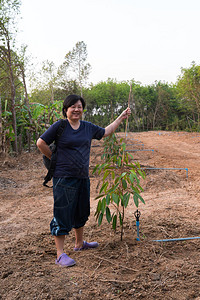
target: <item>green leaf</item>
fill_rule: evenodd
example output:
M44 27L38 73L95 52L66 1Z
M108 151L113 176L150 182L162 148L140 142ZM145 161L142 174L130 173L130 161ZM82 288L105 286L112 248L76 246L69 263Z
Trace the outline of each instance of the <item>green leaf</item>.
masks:
M123 172L121 176L121 178L125 176L127 173L128 172Z
M101 212L98 218L98 225L100 226L102 222L103 218L103 214Z
M6 111L2 113L3 118L4 117L11 116L13 114L10 112Z
M131 194L127 193L123 195L123 199L124 207L126 208L128 205L130 197L130 195Z
M58 114L55 110L54 115L57 116L55 117L59 119L60 118L60 114Z
M99 166L99 164L97 164L94 168L92 173L94 174L97 170Z
M125 159L126 164L128 164L128 154L126 152Z
M144 190L139 184L137 185L141 192L145 191Z
M129 175L130 180L133 185L134 182L134 177L132 173Z
M127 187L127 183L125 179L122 179L122 183L123 189L126 189Z
M120 176L116 178L115 183L116 183L124 177L127 173L128 172L123 172Z
M110 195L108 193L106 196L106 204L109 205L110 203Z
M111 157L112 161L115 162L117 161L117 155L115 155Z
M128 152L126 153L133 159L134 159L133 155Z
M113 229L116 230L117 220L117 215L114 215L112 225Z
M24 125L24 129L29 130L31 130L31 127L25 126Z
M139 175L140 174L143 179L145 179L146 175L145 172L144 172L139 169L138 170Z
M105 190L108 185L108 182L105 182L102 186L99 193L101 194L103 190Z
M106 163L105 163L101 165L99 165L98 175L99 174L100 176L100 174L103 170L106 165Z
M119 157L117 161L118 166L120 167L121 165L121 160L122 162L121 157Z
M113 181L115 178L115 173L116 172L112 171L112 177Z
M96 199L96 200L105 196L105 192L104 194L101 194L94 198Z
M141 202L145 204L145 202L141 195L138 194L138 198L139 198Z
M120 199L120 198L117 194L113 193L112 196L113 201L117 204L118 207Z
M144 205L145 203L145 202L141 195L137 193L135 193L134 196L133 196L136 207L138 207L139 203L139 199Z
M104 214L106 206L106 198L103 198L102 201L101 210L102 214Z
M137 182L137 184L139 184L139 180L135 172L131 170L131 173Z
M115 180L115 184L117 184L119 182L120 178L121 177L117 177Z
M135 205L136 205L137 208L139 204L138 195L136 192L133 197Z
M134 163L139 170L140 168L140 164L136 161L134 161Z
M139 193L140 192L137 187L136 187L132 185L131 184L131 188L134 194L135 193Z
M124 143L123 142L121 146L123 151L125 151L126 147L126 144Z
M42 114L45 109L45 106L41 104L38 104L38 102L34 109L32 115L33 119L37 120L40 115Z
M109 207L106 207L106 218L109 224L112 220L112 219Z
M103 177L103 181L107 178L110 172L107 170L106 170Z
M98 202L97 209L96 209L98 213L100 213L102 205L102 201L100 199Z
M117 183L117 184L112 186L107 192L108 193L112 193L116 190L119 185L119 183Z
M94 216L96 216L96 221L98 218L99 214L96 209Z

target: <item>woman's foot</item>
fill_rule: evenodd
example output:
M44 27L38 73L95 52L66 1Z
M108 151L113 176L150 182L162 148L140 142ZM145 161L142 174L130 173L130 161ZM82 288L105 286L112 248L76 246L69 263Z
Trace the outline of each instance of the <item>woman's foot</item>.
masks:
M78 251L90 249L96 248L100 245L96 242L91 242L89 243L85 241L83 241L83 243L81 247L76 247L75 246L74 251Z
M73 259L68 256L66 255L68 254L62 253L59 257L59 258L55 260L55 264L59 265L63 267L69 267L75 265L76 263Z

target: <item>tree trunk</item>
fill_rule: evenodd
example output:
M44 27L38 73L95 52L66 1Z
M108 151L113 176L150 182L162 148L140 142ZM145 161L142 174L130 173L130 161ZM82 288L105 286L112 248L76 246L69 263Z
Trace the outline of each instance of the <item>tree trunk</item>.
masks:
M12 99L11 97L12 107L12 125L15 136L14 146L14 150L17 154L18 150L18 145L17 130L16 114L15 105L15 88L16 87L12 86L12 91L11 93L12 97L11 95Z
M16 91L14 81L13 69L12 62L11 54L10 43L9 37L7 37L7 51L8 61L9 75L11 91L11 95L12 113L12 125L15 136L14 146L14 150L17 154L18 150L18 146L17 131L16 113L15 106L15 101Z
M30 109L30 104L29 102L27 89L25 75L24 69L22 66L21 69L23 83L25 94L24 102L28 109L28 113L30 125L34 124L33 123L32 117ZM30 130L27 130L26 133L28 146L28 150L30 153L31 148L31 144L30 146L31 140L31 134Z
M23 83L25 94L25 103L28 108L28 110L29 120L31 124L33 123L32 120L32 118L30 110L30 106L28 98L27 88L26 83L24 70L22 68L21 70Z
M0 155L2 153L3 149L3 143L2 139L3 135L2 120L2 108L1 99L1 95L0 98Z

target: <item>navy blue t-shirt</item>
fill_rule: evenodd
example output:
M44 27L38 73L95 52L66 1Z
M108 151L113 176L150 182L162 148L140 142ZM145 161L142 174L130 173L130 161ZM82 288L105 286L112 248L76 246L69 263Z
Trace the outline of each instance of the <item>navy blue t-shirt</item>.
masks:
M89 163L91 143L91 139L96 139L100 140L104 135L105 129L89 122L84 121L80 121L80 125L78 129L74 130L71 126L68 120L66 120L67 124L61 136L58 141L57 146L57 158L56 167L54 173L54 177L67 177L88 178L89 174ZM48 130L39 137L49 145L54 141L56 137L56 133L60 123L60 121L57 121L47 129Z

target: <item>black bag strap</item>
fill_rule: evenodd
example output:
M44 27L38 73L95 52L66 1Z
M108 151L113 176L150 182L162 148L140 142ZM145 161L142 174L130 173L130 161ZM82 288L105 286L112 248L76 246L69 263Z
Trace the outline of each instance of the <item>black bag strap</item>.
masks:
M44 179L43 186L45 186L49 188L51 188L54 186L48 186L47 183L52 179L56 164L57 158L57 150L55 150L52 154L50 162L50 166L47 174ZM57 130L56 134L55 143L57 144L58 141L61 136L62 135L67 124L66 120L62 119L60 120L60 124Z
M55 140L56 144L63 133L65 128L67 124L67 121L63 119L61 119L60 122L59 129L58 127Z
M47 174L44 179L43 186L45 186L49 188L51 188L54 186L48 186L47 183L52 179L56 164L57 154L57 152L53 152L51 157L49 170L48 170Z

